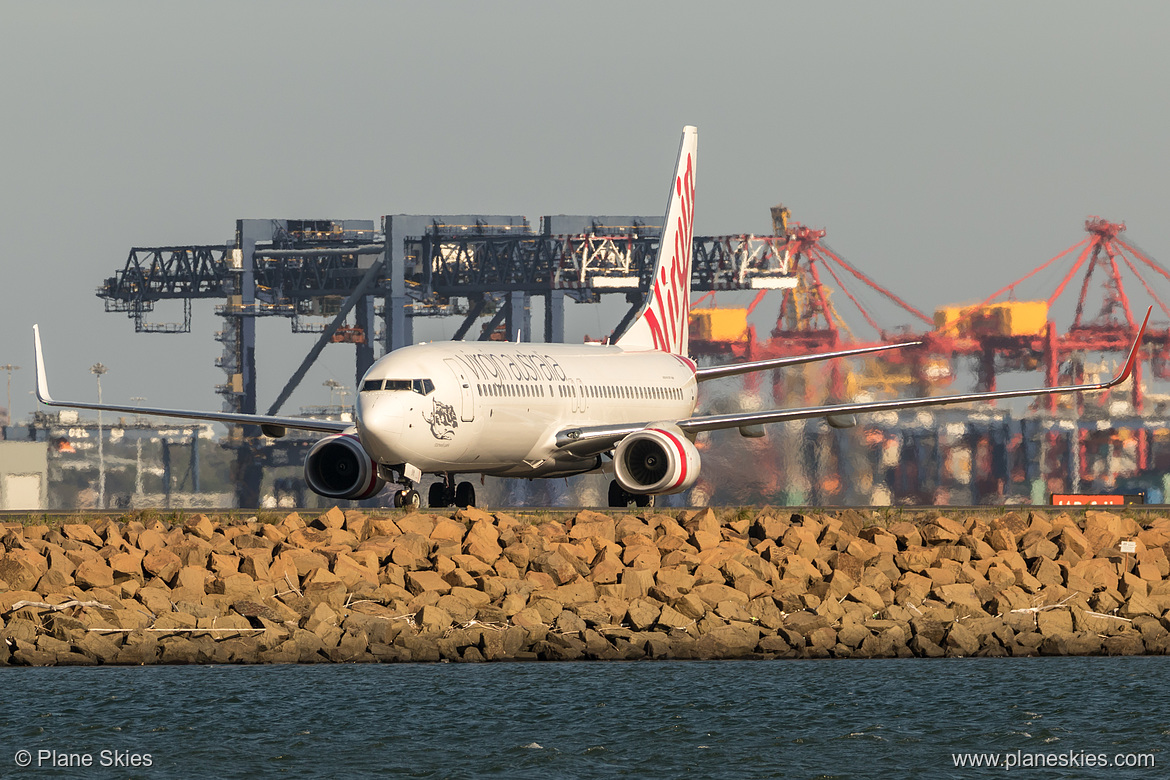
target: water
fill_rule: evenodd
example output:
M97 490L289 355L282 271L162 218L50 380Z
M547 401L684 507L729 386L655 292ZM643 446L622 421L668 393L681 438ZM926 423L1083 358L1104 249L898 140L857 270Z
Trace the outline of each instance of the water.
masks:
M1004 770L956 768L951 754L968 751L1006 753L1154 754L1154 769L1047 768L1006 773L1031 777L1165 777L1170 763L1170 709L1166 704L1170 666L1165 658L1130 658L578 663L0 669L0 777L360 777L386 774L424 778L776 777L781 778L965 778L1004 774ZM91 755L90 768L36 768L38 751L56 751L64 762ZM150 767L102 767L116 755L150 754ZM29 750L35 766L21 771L14 765L17 751Z

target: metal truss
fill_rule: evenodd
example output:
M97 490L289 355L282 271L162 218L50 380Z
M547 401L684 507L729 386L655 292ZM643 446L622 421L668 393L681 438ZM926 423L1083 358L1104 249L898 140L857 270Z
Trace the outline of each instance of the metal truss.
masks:
M407 240L405 254L415 260L409 279L417 284L419 299L465 297L500 291L522 291L537 294L550 290L581 290L627 292L646 288L660 241L652 228L649 235L614 236L585 234L552 236L516 235L430 235ZM784 240L770 236L742 235L695 237L693 241L693 289L698 291L772 288L792 286L791 264L784 252Z
M222 298L226 295L225 285L231 265L231 248L222 246L175 246L152 248L132 248L123 269L107 279L96 293L105 300L106 311L125 312L135 321L135 332L185 333L190 331L190 300L197 298ZM184 300L184 319L182 323L147 323L144 316L153 311L156 301L169 299Z
M539 294L549 290L628 292L646 288L658 245L657 230L648 227L644 234L619 236L586 234L551 236L496 234L432 235L406 240L407 294L414 302L410 316L450 314L445 299L517 291ZM138 332L189 332L191 299L228 298L232 275L239 272L229 248L208 246L133 248L123 269L96 291L106 301L106 310L130 314ZM360 256L383 251L381 243L301 249L257 248L253 262L257 301L249 304L229 301L215 308L222 316L282 316L297 319L297 332L319 330L298 321L312 313L306 304L313 299L348 296L365 273ZM772 236L739 235L694 238L693 288L698 291L746 289L774 286L768 281L791 279L789 263ZM183 325L148 323L145 318L158 300L184 300L185 313ZM380 298L391 292L386 273L368 291Z

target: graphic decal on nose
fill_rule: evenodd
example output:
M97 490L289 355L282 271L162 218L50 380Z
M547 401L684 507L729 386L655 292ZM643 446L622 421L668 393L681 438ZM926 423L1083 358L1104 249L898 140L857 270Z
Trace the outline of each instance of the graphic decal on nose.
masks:
M439 440L448 440L454 437L454 429L458 427L458 420L455 408L434 398L432 411L429 417L426 411L422 412L423 419L430 427L432 435Z

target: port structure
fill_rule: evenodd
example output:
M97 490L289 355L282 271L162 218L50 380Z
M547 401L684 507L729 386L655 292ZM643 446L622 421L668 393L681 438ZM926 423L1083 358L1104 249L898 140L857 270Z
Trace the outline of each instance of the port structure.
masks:
M630 307L610 338L620 335L642 303L660 235L660 217L559 215L542 217L536 232L525 217L512 215L385 215L377 231L372 220L237 220L234 238L226 244L132 248L123 266L96 290L107 311L128 314L139 333L190 333L192 301L212 298L225 324L215 337L225 345L217 363L228 378L215 389L224 396L225 411L255 413L259 412L256 376L256 318L285 317L294 332L316 334L315 343L265 411L277 414L328 343L355 345L355 384L373 364L378 343L384 353L413 343L413 318L420 316L463 316L454 338L532 340L531 297L544 297L544 341L564 341L565 300L594 301L606 294L623 294ZM698 290L771 289L789 284L785 268L777 262L774 237L742 234L694 238L694 288ZM255 426L235 426L229 441L236 449L237 506L257 507L262 466L293 462L288 454L265 453ZM162 300L182 303L183 321L167 323L151 319ZM484 316L490 317L477 334L471 328Z
M754 266L772 273L771 277L754 276L752 287L758 292L747 307L719 307L716 286L694 301L691 313L691 348L694 355L714 359L756 360L815 354L850 347L868 347L916 340L933 320L851 263L824 241L827 230L789 221L790 212L784 205L772 207L773 235L767 238L753 237L758 246ZM949 368L938 369L939 360L918 349L889 351L878 360L864 360L865 365L888 377L880 382L871 376L869 384L882 384L882 393L897 395L917 384L919 392L939 377L949 377ZM828 398L840 402L857 391L845 381L850 374L846 361L830 361L823 366L828 375ZM773 327L763 339L748 319L765 301L778 309ZM898 317L900 325L878 324L881 317L863 299L875 299L884 306L886 318ZM781 386L783 376L792 376L794 372L773 372L775 397L792 398L792 391ZM747 374L744 380L749 393L758 392L762 374ZM825 399L813 396L813 387L806 383L800 392L809 405ZM863 319L867 330L850 326L846 315ZM901 381L889 379L893 371L908 378Z
M1127 270L1162 314L1170 318L1170 310L1151 282L1151 274L1170 281L1170 271L1133 244L1121 238L1126 224L1091 216L1084 222L1087 236L973 306L938 309L931 344L935 352L978 357L978 384L981 389L995 390L997 370L1044 367L1047 386L1055 386L1065 379L1077 381L1084 375L1084 353L1125 353L1139 329L1126 285ZM1157 323L1144 334L1142 357L1150 362L1156 378L1170 378L1170 328ZM1022 283L1074 257L1052 293L1038 300L1015 300ZM1079 287L1073 322L1065 333L1059 332L1052 318L1052 309L1068 290ZM1141 413L1143 406L1141 359L1135 364L1131 395L1132 410ZM1041 401L1049 411L1055 412L1061 399L1051 396ZM1077 410L1083 410L1084 398L1076 398Z
M773 372L773 401L780 403L805 395L806 403L851 398L862 392L876 395L927 394L954 380L958 362L972 365L978 389L993 390L1002 372L1042 371L1045 386L1083 382L1090 356L1123 356L1137 334L1137 317L1130 295L1138 289L1169 319L1170 309L1158 291L1170 278L1170 271L1123 236L1126 224L1092 216L1085 221L1085 237L976 304L939 307L930 318L869 277L825 244L826 231L790 222L786 207L773 208L776 255L794 285L777 293L760 293L747 308L719 307L712 292L698 299L692 311L692 349L703 355L752 359L906 340L923 340L924 348L892 352L862 363L839 361L797 371ZM1163 496L1170 492L1161 475L1170 463L1170 433L1164 425L1165 397L1151 410L1142 381L1142 362L1148 362L1154 378L1170 379L1170 332L1163 321L1147 328L1134 382L1125 390L1088 399L1081 396L1043 398L1021 417L998 409L881 415L865 420L865 446L874 451L892 442L888 481L896 494L919 501L944 501L945 461L970 463L971 500L1003 499L1014 483L1031 483L1030 499L1043 502L1045 491L1057 492L1131 476L1156 485ZM826 483L845 471L845 451L863 446L855 432L832 431L814 421L800 435L825 451L775 464L776 486L819 461ZM777 306L780 310L770 336L761 339L747 317L765 305ZM874 293L907 324L893 327L864 304ZM837 497L810 476L798 478L812 488L797 499L833 503ZM744 378L748 394L758 394L761 374ZM1023 291L1054 275L1055 289ZM1057 308L1073 322L1063 331L1056 326ZM845 316L864 323L856 330L847 324Z
M228 377L218 389L230 411L257 412L255 318L269 315L288 318L293 331L316 335L315 343L267 410L276 413L328 343L354 344L356 377L361 377L377 355L413 343L413 318L420 316L461 316L454 338L533 340L531 296L544 298L544 341L564 341L565 299L584 303L608 294L625 295L630 309L609 338L619 335L639 307L659 238L657 217L545 216L534 231L525 217L505 215L400 215L383 216L378 230L370 220L239 220L233 240L221 246L179 246L132 249L124 267L97 290L108 310L129 314L138 333L188 333L193 299L217 299L224 353L217 361ZM1047 385L1083 380L1086 354L1122 351L1137 330L1126 286L1132 276L1168 318L1170 310L1153 288L1170 273L1122 236L1125 224L1092 217L1084 223L1088 236L974 306L942 306L931 318L862 272L825 243L826 230L789 222L788 208L777 206L771 235L743 234L695 237L691 347L696 357L754 359L916 339L925 340L926 349L895 351L855 369L841 360L805 371L825 371L824 395L838 399L869 391L876 395L921 394L953 380L958 359L973 359L978 387L994 389L999 372L1043 369ZM949 421L950 439L969 447L971 460L991 463L984 495L1009 481L1020 463L1030 481L1044 476L1046 458L1072 470L1066 488L1088 479L1093 447L1105 448L1101 409L1090 410L1087 428L1084 398L1068 407L1046 398L1042 416L1018 421L1003 413ZM915 482L941 482L939 462L947 448L933 431L901 416L873 426L901 439L911 457L900 459L893 482L910 494ZM257 431L236 429L238 506L256 506L263 465L295 465L307 443L292 436L275 447L259 443ZM1143 390L1136 380L1122 424L1133 431L1140 471L1165 458L1150 458L1151 431L1142 417ZM1169 332L1156 324L1145 336L1142 355L1158 378L1170 377ZM1036 300L1017 300L1024 283L1064 259L1072 262L1055 290ZM812 403L817 383L773 371L773 396L787 403L802 394ZM1058 332L1050 311L1064 293L1079 287L1075 318L1068 331ZM764 301L780 309L767 338L760 339L748 318ZM756 290L756 298L745 308L716 306L714 295L725 290ZM182 303L183 322L154 323L155 304L171 299ZM865 304L876 294L907 323L891 328ZM842 310L865 323L858 330L848 324ZM751 374L745 380L755 392L763 375Z

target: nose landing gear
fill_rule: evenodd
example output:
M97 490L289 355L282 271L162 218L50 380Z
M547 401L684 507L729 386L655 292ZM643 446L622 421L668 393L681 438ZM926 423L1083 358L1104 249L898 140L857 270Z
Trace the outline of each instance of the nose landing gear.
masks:
M417 491L409 487L397 491L394 495L394 506L397 508L405 508L418 509L421 505L421 497Z

